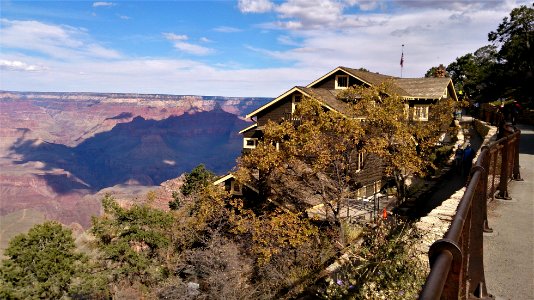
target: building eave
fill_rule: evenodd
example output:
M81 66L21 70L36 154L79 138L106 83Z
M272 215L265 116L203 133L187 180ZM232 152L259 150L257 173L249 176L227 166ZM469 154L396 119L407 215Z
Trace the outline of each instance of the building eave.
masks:
M252 129L252 128L257 127L257 123L254 123L254 124L248 127L243 129L240 131L239 130L239 134L241 134Z
M294 87L284 93L273 100L258 108L252 112L246 115L246 119L251 118L255 116L260 112L273 105L280 101L286 97L290 94L297 90L297 87Z
M237 181L237 180L233 174L231 173L228 174L213 182L213 185L218 185L230 179L233 179ZM245 183L243 183L243 185L255 192L259 194L259 190L256 188L249 185Z

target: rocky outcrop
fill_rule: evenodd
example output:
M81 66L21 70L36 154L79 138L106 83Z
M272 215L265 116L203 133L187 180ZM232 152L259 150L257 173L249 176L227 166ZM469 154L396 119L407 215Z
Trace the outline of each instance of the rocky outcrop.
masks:
M146 193L161 183L179 176L201 163L220 174L233 167L242 147L242 141L237 132L250 124L242 118L245 113L262 105L271 99L255 98L125 94L85 93L49 93L0 91L0 198L0 216L27 209L34 209L48 218L58 220L65 224L89 226L91 217L100 213L100 200L105 192L116 193L120 199L146 198ZM161 198L161 207L167 205L169 194Z

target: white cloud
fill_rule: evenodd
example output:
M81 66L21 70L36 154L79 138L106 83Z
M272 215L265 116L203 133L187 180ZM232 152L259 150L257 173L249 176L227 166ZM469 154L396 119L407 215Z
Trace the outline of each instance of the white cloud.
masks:
M15 60L8 60L0 59L0 69L5 70L17 71L21 71L36 72L45 70L46 68L36 65L31 65L21 61Z
M1 19L0 35L2 36L2 48L8 50L28 50L38 52L57 59L68 60L77 59L81 57L92 57L108 59L115 59L121 56L117 51L106 48L92 41L89 37L85 29L68 26L47 24L37 21L25 21Z
M214 51L213 49L198 45L192 43L184 42L190 38L186 35L178 35L174 33L162 33L165 38L170 41L174 42L173 45L178 50L191 54L200 56L212 54ZM210 41L205 38L201 38L200 41Z
M246 13L262 13L270 11L273 9L274 5L271 1L267 0L239 0L238 3L238 7L241 12Z
M125 59L112 61L90 60L82 60L74 64L58 61L47 61L50 65L44 74L36 72L28 72L21 76L14 70L7 70L0 72L0 90L68 91L77 92L83 91L108 92L159 93L189 95L256 96L277 96L289 88L289 84L298 84L302 85L313 79L313 75L320 75L317 71L301 69L304 75L295 79L295 68L269 68L229 69L225 67L216 67L191 60L145 58L133 59ZM23 57L12 56L6 59L22 61ZM197 80L201 74L202 80Z
M188 36L186 35L178 35L174 33L162 33L164 37L168 40L173 41L179 41L188 40Z
M220 26L213 29L213 30L218 32L229 33L241 32L242 30L238 28L226 26Z
M347 5L361 5L367 3L361 1L339 0L324 9L332 11L330 16L319 13L312 17L303 8L309 5L301 1L287 1L271 9L280 17L264 27L277 28L278 43L285 45L284 50L258 47L253 40L247 41L250 56L278 60L272 64L285 67L256 68L239 59L238 55L215 62L204 63L190 59L170 59L154 57L139 58L122 56L116 51L92 39L87 31L80 28L47 24L35 21L11 21L3 19L0 29L2 48L0 55L0 89L12 90L63 91L128 92L238 96L278 96L294 85L305 85L336 67L342 65L356 68L363 67L375 72L399 76L401 44L405 44L403 76L408 77L420 77L432 66L451 63L457 57L488 44L487 33L495 29L517 2L507 0L506 5L486 6L479 4L480 8L467 13L458 5L448 7L440 1L435 1L438 9L427 6L419 8L405 4L393 12L376 10L364 13L346 13ZM168 32L162 34L178 51L203 56L216 50L196 45L208 41ZM397 2L387 1L388 6ZM281 10L284 3L290 3Z
M177 49L190 54L202 56L200 55L206 55L211 54L215 51L213 49L194 44L185 42L178 41L174 43L174 47Z
M117 16L121 19L125 20L129 20L132 18L128 17L130 16L122 15Z
M214 42L206 37L201 37L199 40L202 42L207 43L209 43Z
M505 7L476 10L465 14L456 10L443 8L405 9L394 14L377 12L354 15L338 14L333 6L331 16L338 15L334 18L317 15L311 19L303 8L308 4L298 7L286 7L283 13L291 21L285 21L282 17L278 22L265 25L290 30L290 36L299 41L295 48L282 51L276 51L249 46L249 50L276 59L285 64L291 63L298 69L321 69L325 72L339 65L358 68L364 67L372 71L396 76L400 76L400 63L401 45L405 43L403 77L422 77L430 67L442 64L448 65L458 57L488 44L487 33L496 29L502 18L508 15L510 10ZM297 1L288 1L275 10L282 12L281 7L285 4L297 5ZM277 41L287 45L288 39L284 36Z
M304 25L308 25L312 27L328 25L332 24L338 20L342 14L343 10L343 6L341 2L330 0L290 0L278 6L275 10L279 13L279 17L283 19L295 19L300 21Z
M280 44L285 45L292 46L296 46L301 45L291 37L286 35L282 35L277 37L277 40Z
M100 2L93 2L92 6L95 7L108 7L113 6L116 4L112 2L104 2L98 1Z

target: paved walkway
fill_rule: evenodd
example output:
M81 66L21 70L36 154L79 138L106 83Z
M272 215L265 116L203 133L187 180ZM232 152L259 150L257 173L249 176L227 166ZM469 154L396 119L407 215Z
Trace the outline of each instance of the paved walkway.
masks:
M510 184L509 191L512 201L498 200L489 203L488 222L495 232L484 236L484 260L487 291L498 299L529 300L534 298L534 126L518 125L522 132L520 148L520 170L523 181L515 181Z

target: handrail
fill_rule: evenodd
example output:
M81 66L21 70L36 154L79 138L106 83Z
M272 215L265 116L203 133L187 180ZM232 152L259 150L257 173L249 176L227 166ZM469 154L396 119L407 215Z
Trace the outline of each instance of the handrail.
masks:
M483 147L475 165L471 170L471 175L464 194L459 203L456 213L444 238L433 243L428 253L431 269L424 286L418 299L494 299L487 291L484 274L483 257L483 232L491 232L487 220L487 202L497 194L496 198L509 199L507 185L510 180L521 180L519 169L519 149L520 131L507 125L501 133L505 136L497 141ZM494 184L497 177L500 184ZM492 184L488 184L490 179Z

